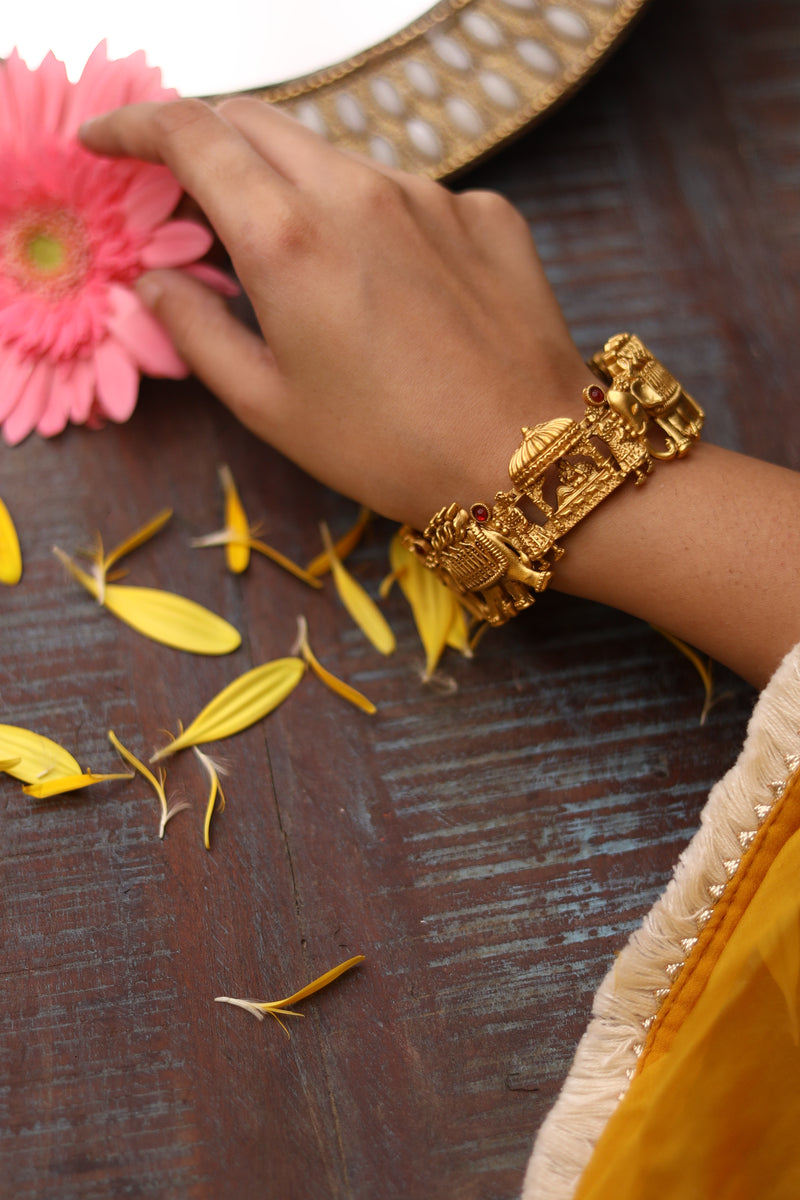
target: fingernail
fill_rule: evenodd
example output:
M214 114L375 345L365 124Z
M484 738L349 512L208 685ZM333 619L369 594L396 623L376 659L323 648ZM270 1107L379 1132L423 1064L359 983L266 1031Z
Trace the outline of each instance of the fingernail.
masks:
M154 308L157 304L163 294L163 287L159 280L152 276L145 275L135 282L135 289L137 294L144 305L149 308Z

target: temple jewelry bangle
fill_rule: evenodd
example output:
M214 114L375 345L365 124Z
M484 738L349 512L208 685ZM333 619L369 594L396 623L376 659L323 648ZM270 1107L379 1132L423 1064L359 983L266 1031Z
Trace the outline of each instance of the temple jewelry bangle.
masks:
M454 503L436 513L422 534L405 525L401 530L402 542L455 593L476 618L498 626L531 605L551 580L554 563L565 553L558 540L631 476L641 486L657 461L683 457L700 436L705 413L637 337L624 333L612 337L588 364L606 388L595 384L584 388L585 416L578 422L563 416L523 430L523 441L508 463L512 490L497 493L493 505L474 503L469 511Z

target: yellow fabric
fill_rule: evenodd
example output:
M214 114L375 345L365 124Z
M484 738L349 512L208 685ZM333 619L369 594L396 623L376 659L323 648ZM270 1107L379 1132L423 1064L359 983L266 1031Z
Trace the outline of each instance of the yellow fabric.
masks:
M575 1200L796 1200L800 1195L800 956L800 832L793 833L774 857L764 878L728 937L704 988L673 1035L666 1052L644 1064L606 1128L579 1185ZM800 804L800 787L796 778L780 806Z
M800 827L800 776L796 776L759 831L752 845L743 857L736 874L715 906L712 916L703 930L684 967L658 1011L656 1019L648 1034L638 1065L637 1072L665 1053L705 988L712 972L733 931L756 893L775 858L785 843Z

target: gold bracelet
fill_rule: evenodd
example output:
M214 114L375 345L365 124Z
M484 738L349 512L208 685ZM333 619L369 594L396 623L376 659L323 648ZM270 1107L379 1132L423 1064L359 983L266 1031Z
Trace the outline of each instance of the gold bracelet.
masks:
M523 440L508 464L513 490L496 494L494 504L474 503L469 511L454 503L436 513L422 534L405 525L400 532L404 544L453 591L476 618L498 626L531 605L551 580L553 565L565 553L558 540L631 476L641 485L657 461L683 457L700 435L705 413L637 337L624 333L613 336L588 364L605 386L589 385L583 393L587 413L579 423L565 416L522 430Z

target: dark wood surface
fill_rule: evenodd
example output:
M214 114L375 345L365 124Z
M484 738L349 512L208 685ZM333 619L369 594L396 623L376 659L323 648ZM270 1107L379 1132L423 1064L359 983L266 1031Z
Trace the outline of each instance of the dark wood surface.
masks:
M107 729L143 755L240 671L289 651L299 612L306 613L318 656L378 702L378 716L365 717L309 678L269 720L217 748L229 763L227 811L215 820L211 854L201 844L204 783L191 753L170 765L169 788L192 802L158 841L156 804L145 785L122 784L42 803L25 798L14 781L2 782L2 1010L0 1014L0 1195L21 1200L126 1197L510 1200L518 1191L532 1137L559 1089L604 970L665 883L696 822L708 787L733 761L753 699L750 688L719 670L723 699L700 728L701 689L691 666L644 624L598 607L548 594L530 615L485 638L474 661L446 660L450 691L420 683L421 651L401 595L386 604L400 647L385 661L367 646L329 590L315 595L261 559L240 579L225 574L220 551L189 549L189 537L220 527L216 464L230 463L252 519L263 519L266 538L302 562L317 552L319 519L342 531L356 510L246 435L198 384L147 383L131 423L0 450L0 492L17 517L27 566L21 586L0 593L0 721L32 727L68 746L85 766L115 770ZM707 408L710 439L800 468L795 368L800 162L797 0L660 0L600 75L546 123L457 184L501 189L525 212L579 344L587 354L622 327L639 331ZM50 555L53 543L72 551L100 528L110 544L165 504L176 509L172 525L131 560L132 581L185 592L227 616L244 632L243 648L227 659L196 658L153 645L96 609ZM356 952L367 962L305 1005L288 1041L276 1024L213 1002L217 994L277 999ZM352 563L370 589L384 575L390 526L378 522Z

